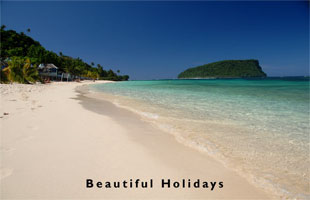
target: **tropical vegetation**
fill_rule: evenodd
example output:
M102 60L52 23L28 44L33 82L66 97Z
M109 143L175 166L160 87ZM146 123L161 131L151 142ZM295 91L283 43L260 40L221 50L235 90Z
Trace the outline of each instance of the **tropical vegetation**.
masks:
M259 77L266 77L266 74L259 65L259 60L250 59L248 60L227 60L215 62L192 68L190 68L184 71L178 75L178 78L236 78Z
M47 50L37 41L28 36L24 32L18 33L13 30L5 30L6 28L3 24L1 27L1 49L0 54L1 68L0 81L4 83L8 82L31 83L41 80L38 74L38 66L41 64L45 64L52 63L58 67L60 71L71 74L79 78L84 77L93 79L121 81L130 79L128 75L121 75L118 69L116 74L112 69L107 70L103 69L102 65L98 64L94 67L95 63L91 61L91 64L86 63L80 58L75 58L65 55L61 52L58 54L52 51ZM31 29L27 29L28 34Z

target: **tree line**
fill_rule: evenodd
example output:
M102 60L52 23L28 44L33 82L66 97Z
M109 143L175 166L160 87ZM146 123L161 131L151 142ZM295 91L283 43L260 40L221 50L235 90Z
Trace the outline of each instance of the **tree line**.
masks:
M78 77L85 77L93 79L121 81L130 79L128 75L119 75L120 71L118 69L116 74L112 69L106 70L98 63L96 67L94 61L90 64L86 63L80 58L75 58L65 55L61 52L58 54L52 51L47 50L37 41L28 36L23 32L18 33L13 30L4 30L6 29L5 25L1 25L1 50L0 54L1 68L1 82L12 82L29 83L41 80L38 74L38 66L41 64L45 64L52 63L58 67L60 71L66 72ZM27 29L27 33L32 30Z

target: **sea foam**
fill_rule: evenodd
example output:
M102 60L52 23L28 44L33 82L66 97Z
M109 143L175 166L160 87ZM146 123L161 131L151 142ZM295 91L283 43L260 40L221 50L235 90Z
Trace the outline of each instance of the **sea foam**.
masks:
M239 173L257 186L261 187L279 197L284 198L310 198L309 184L310 180L309 168L310 164L309 155L309 80L268 80L180 80L158 81L133 81L110 84L94 85L93 89L107 94L107 99L113 102L118 106L128 109L140 115L142 119L151 123L166 132L174 135L177 141L191 147L208 154Z

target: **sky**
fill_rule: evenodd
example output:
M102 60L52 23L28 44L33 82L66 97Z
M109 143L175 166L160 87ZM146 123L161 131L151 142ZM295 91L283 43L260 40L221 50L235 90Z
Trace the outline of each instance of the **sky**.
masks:
M131 80L143 80L176 78L179 73L188 68L216 61L231 59L258 59L261 66L268 76L290 76L309 75L309 3L305 1L279 1L275 2L263 1L238 1L234 2L226 1L202 1L192 2L188 1L178 2L170 1L150 2L62 1L47 2L37 1L22 2L10 1L1 1L1 24L6 25L7 29L12 29L18 32L22 31L41 43L48 50L74 57L79 57L89 63L101 64L106 69L120 70L122 74L129 74ZM25 32L28 28L32 29L30 33Z

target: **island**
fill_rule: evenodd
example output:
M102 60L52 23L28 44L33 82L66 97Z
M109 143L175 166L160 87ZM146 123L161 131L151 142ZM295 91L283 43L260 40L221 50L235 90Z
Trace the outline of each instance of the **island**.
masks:
M240 78L261 77L265 77L267 76L265 72L263 72L263 71L259 64L259 61L254 59L250 59L248 60L227 60L215 62L195 67L191 68L188 69L180 73L178 76L179 79L197 79L202 78L200 79L209 78Z

